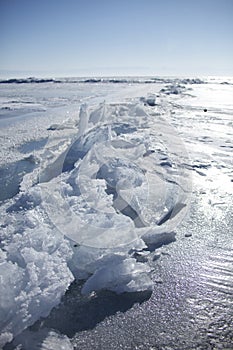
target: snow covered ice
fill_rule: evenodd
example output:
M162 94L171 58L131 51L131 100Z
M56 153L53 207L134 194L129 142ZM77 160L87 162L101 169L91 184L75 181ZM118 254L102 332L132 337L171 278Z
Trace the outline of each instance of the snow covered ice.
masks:
M179 95L184 96L183 104L187 103L193 84L197 84L200 91L206 87L201 80L182 79L173 81L167 79L149 84L137 79L132 87L126 82L100 81L106 88L93 87L93 82L76 82L80 92L80 97L75 96L72 89L64 107L64 98L55 99L59 87L70 82L42 81L35 97L31 97L37 116L25 113L25 104L20 107L23 118L14 124L9 118L3 118L1 126L9 131L9 145L16 130L15 145L2 148L2 160L8 150L14 157L14 165L22 161L20 149L27 144L29 152L23 158L34 167L28 167L17 180L19 186L12 192L7 190L1 205L1 253L0 260L1 289L0 310L1 346L14 339L26 349L37 342L42 350L59 341L64 343L64 350L73 348L68 338L51 330L39 330L37 341L32 331L26 329L42 317L47 317L53 307L57 306L73 281L82 281L82 294L87 295L105 289L118 293L151 290L153 286L151 278L154 251L159 247L174 240L176 228L188 211L192 187L192 170L201 171L206 165L190 164L188 153L180 136L171 123L175 117L171 112L173 106L177 107ZM51 91L45 101L42 84L56 84L55 92ZM24 97L18 96L18 103L27 96L28 87L34 81L24 81ZM2 103L4 108L7 100L10 114L13 107L8 96ZM37 149L31 149L33 140L41 142ZM17 81L10 84L17 91ZM86 86L91 87L92 96L89 102L90 94ZM35 129L34 117L38 126L37 131L30 132ZM29 340L24 345L24 337Z

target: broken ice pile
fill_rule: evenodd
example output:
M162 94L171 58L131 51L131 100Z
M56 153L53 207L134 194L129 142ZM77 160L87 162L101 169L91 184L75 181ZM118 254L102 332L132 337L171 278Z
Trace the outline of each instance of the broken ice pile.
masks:
M102 289L108 289L117 293L141 291L151 289L150 268L146 258L143 263L137 260L138 253L142 255L174 238L174 229L183 217L190 187L190 182L182 165L185 155L184 147L173 129L160 114L148 115L140 103L108 104L104 103L97 107L89 108L85 105L81 106L79 120L65 123L57 128L51 128L51 136L40 157L40 167L24 177L20 191L16 197L2 205L0 273L1 277L0 325L1 331L0 345L7 342L41 317L47 316L53 307L57 305L73 280L85 280L82 291L85 294Z

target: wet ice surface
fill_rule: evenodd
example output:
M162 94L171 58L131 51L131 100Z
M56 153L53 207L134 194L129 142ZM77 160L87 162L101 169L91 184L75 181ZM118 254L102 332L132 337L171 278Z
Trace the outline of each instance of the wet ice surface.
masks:
M216 222L209 222L209 218L203 214L203 208L199 209L193 202L195 209L190 213L192 226L189 221L179 232L176 242L166 248L156 264L153 276L154 286L151 298L140 305L136 304L126 312L122 311L122 305L118 300L118 314L108 317L102 322L96 326L90 322L85 330L75 335L75 348L93 349L116 349L120 346L124 349L231 349L233 333L232 314L232 263L232 231L228 229L232 222L227 218L223 228ZM79 314L78 310L69 318L74 322L79 320ZM187 231L192 234L192 238L184 238ZM110 297L106 304L112 308ZM93 306L92 312L96 316L96 310ZM216 235L218 235L218 244L216 245ZM129 301L127 306L131 306Z
M65 349L119 349L231 349L233 337L232 310L233 295L232 212L232 107L225 97L232 91L232 87L225 85L202 85L191 85L192 90L185 90L178 94L174 93L169 94L157 91L160 107L146 107L150 114L162 127L164 118L176 128L177 133L184 141L190 156L182 159L184 167L192 177L193 188L190 207L182 224L175 228L176 241L157 249L158 243L151 250L138 250L134 256L140 262L151 269L152 292L146 291L116 295L111 291L99 291L95 294L84 296L80 294L83 284L73 282L59 305L62 294L71 282L72 278L63 257L72 254L69 245L60 238L51 244L52 235L45 223L41 228L41 236L44 240L43 257L38 255L33 258L37 265L41 267L41 258L47 261L52 252L60 240L62 244L56 251L56 259L51 262L55 272L57 263L61 271L55 276L48 271L46 279L59 287L51 290L53 298L56 292L56 300L46 301L48 311L41 312L41 308L33 306L37 298L32 296L32 306L35 314L45 316L49 311L49 305L58 305L44 320L38 322L15 340L15 344L22 344L26 350L40 343L40 349L57 348L58 344L64 344ZM149 168L152 164L148 160L160 161L160 167L168 172L173 159L147 158L154 157L150 147L145 151L144 166ZM54 123L58 125L63 116L59 108L57 120L50 118L42 128L38 121L37 140L50 134L46 129ZM16 158L25 157L27 151L31 152L30 138L35 135L24 135L16 145L20 152ZM126 89L131 98L146 96L148 88L142 85L138 90L133 87ZM109 171L105 165L98 173L99 182L106 178L109 186L114 188ZM38 226L36 217L29 219L30 200L24 218L17 216L13 220L28 220L30 228ZM111 290L111 278L101 282L101 275L97 275L87 288L107 283ZM143 124L142 133L148 135L153 133L154 123L149 121L149 131ZM67 128L52 132L65 134L69 139L72 129ZM160 243L170 243L175 238L164 234ZM72 171L72 147L67 164L67 170ZM133 210L145 219L137 204L133 202ZM157 224L167 222L166 215L155 219ZM19 246L16 239L11 248L11 257L15 254L12 248ZM21 278L14 271L14 264L11 268L13 278ZM156 155L162 155L165 149L156 149ZM30 234L24 244L30 249ZM102 128L102 135L109 134L109 129ZM41 148L39 142L34 148L36 154ZM208 98L209 91L213 95L214 89L216 99ZM224 89L224 100L217 92ZM24 257L30 265L29 254L25 255L24 249ZM119 145L119 139L115 139L114 149ZM158 87L149 87L150 94ZM161 148L161 144L157 138L155 144ZM16 322L20 323L19 319L12 315ZM17 345L10 345L5 348L13 348ZM23 134L22 124L18 128ZM72 114L77 105L70 109ZM112 159L113 150L108 156ZM75 273L74 265L70 269ZM63 278L63 287L59 281ZM16 280L8 282L14 285ZM125 129L134 131L133 127ZM28 270L32 275L34 269ZM77 150L78 142L73 150ZM92 120L98 117L93 115ZM157 166L153 171L158 171ZM44 295L40 290L39 295ZM28 145L22 145L27 141ZM79 204L75 203L77 209Z

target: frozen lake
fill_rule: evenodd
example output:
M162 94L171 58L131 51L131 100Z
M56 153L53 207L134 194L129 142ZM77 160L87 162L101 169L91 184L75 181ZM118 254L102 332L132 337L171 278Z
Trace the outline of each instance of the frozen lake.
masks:
M232 152L233 146L233 89L232 78L218 78L209 79L135 78L91 80L70 79L48 82L17 81L0 84L0 168L1 260L0 345L7 349L109 349L232 349L233 337L233 226L232 202L233 186Z

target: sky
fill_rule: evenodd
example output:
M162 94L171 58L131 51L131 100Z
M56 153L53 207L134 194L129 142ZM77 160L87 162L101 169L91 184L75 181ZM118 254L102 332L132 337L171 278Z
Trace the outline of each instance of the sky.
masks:
M54 77L71 76L160 75L164 76L179 75L187 76L226 75L233 75L233 0L0 0L0 77L49 76Z

